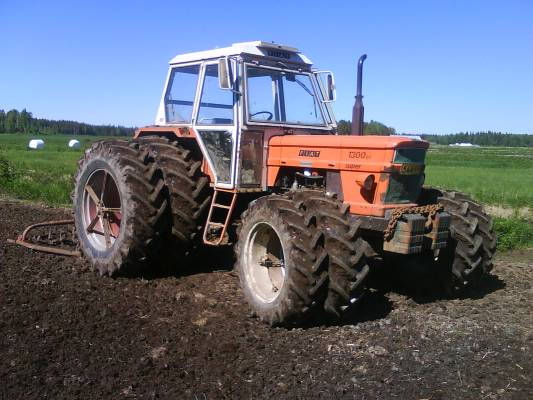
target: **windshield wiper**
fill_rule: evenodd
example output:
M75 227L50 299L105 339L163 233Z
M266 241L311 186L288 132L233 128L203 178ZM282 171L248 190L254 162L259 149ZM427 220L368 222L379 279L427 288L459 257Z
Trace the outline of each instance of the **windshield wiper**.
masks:
M312 97L313 97L313 101L314 111L315 117L318 117L317 112L317 103L314 98L315 96L313 92L302 82L296 78L295 77L295 82L301 87Z
M308 93L311 97L315 98L315 96L313 92L302 82L295 76L294 77L294 81ZM282 68L289 69L289 67L284 63L280 61L277 61L277 64L281 66ZM317 117L317 103L315 100L313 101L315 117Z
M294 77L294 79L310 96L314 97L314 93L302 82L296 77ZM280 61L277 61L277 64L286 69L289 69L289 66L288 66L284 63ZM294 75L296 75L295 73Z
M309 95L313 97L315 96L313 92L302 82L297 78L295 78L295 82L306 91Z

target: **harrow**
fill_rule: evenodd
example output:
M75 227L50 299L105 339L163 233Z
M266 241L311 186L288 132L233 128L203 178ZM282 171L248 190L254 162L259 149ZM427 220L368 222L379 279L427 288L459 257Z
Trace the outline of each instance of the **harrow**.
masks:
M67 256L80 257L81 253L78 249L78 244L73 219L67 219L65 220L47 221L33 224L28 226L15 240L11 239L7 239L8 243L20 245L33 250L53 254ZM71 226L73 226L69 229L56 229L59 227Z

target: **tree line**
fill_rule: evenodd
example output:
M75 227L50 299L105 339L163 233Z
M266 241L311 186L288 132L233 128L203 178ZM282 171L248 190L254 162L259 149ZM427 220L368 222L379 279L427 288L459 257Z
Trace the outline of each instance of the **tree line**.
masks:
M395 128L389 127L382 123L377 121L372 120L369 122L364 122L363 131L364 135L393 135L396 133ZM349 135L351 132L351 121L343 120L339 120L337 123L337 132L342 135Z
M533 147L533 134L512 134L499 132L487 131L485 132L461 132L456 134L440 135L421 135L422 138L433 143L446 145L458 143L469 143L482 146L495 146L518 147Z
M86 135L101 136L130 136L134 133L134 128L111 125L94 125L75 121L61 120L52 120L41 118L34 118L32 114L25 109L19 111L14 109L6 112L0 109L0 133L50 134Z
M132 136L135 128L111 125L94 125L75 121L61 120L52 120L41 118L34 118L32 114L25 109L19 111L14 109L6 112L0 109L0 133L54 134L109 136ZM447 145L457 143L471 143L476 145L485 146L533 147L533 134L512 134L490 131L485 132L462 132L454 134L440 135L421 135L422 139L438 144ZM372 120L364 123L364 135L395 135L397 130L380 122ZM337 130L339 134L346 135L351 133L351 122L347 120L339 120Z
M446 145L458 143L469 143L481 146L529 147L533 147L533 134L514 134L491 131L484 131L480 132L462 132L453 134L437 135L421 134L421 138L432 143ZM392 135L396 134L396 130L392 127L387 126L380 122L372 120L369 123L365 122L363 131L365 135ZM344 135L351 134L351 122L347 120L340 120L338 123L338 133Z

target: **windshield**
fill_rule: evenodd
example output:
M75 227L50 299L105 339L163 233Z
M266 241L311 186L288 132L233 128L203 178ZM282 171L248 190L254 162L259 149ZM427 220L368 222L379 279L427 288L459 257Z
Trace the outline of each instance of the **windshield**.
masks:
M254 122L272 122L305 125L325 125L324 120L312 82L309 74L275 70L251 66L247 66L248 120Z

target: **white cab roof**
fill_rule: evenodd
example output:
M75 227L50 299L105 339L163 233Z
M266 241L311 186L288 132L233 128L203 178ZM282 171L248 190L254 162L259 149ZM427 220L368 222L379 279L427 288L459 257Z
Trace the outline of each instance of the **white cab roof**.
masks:
M178 64L211 59L242 54L246 54L266 57L293 62L311 65L311 60L304 55L296 48L278 44L260 41L252 41L232 44L232 46L210 50L183 54L175 57L168 63L173 64Z

